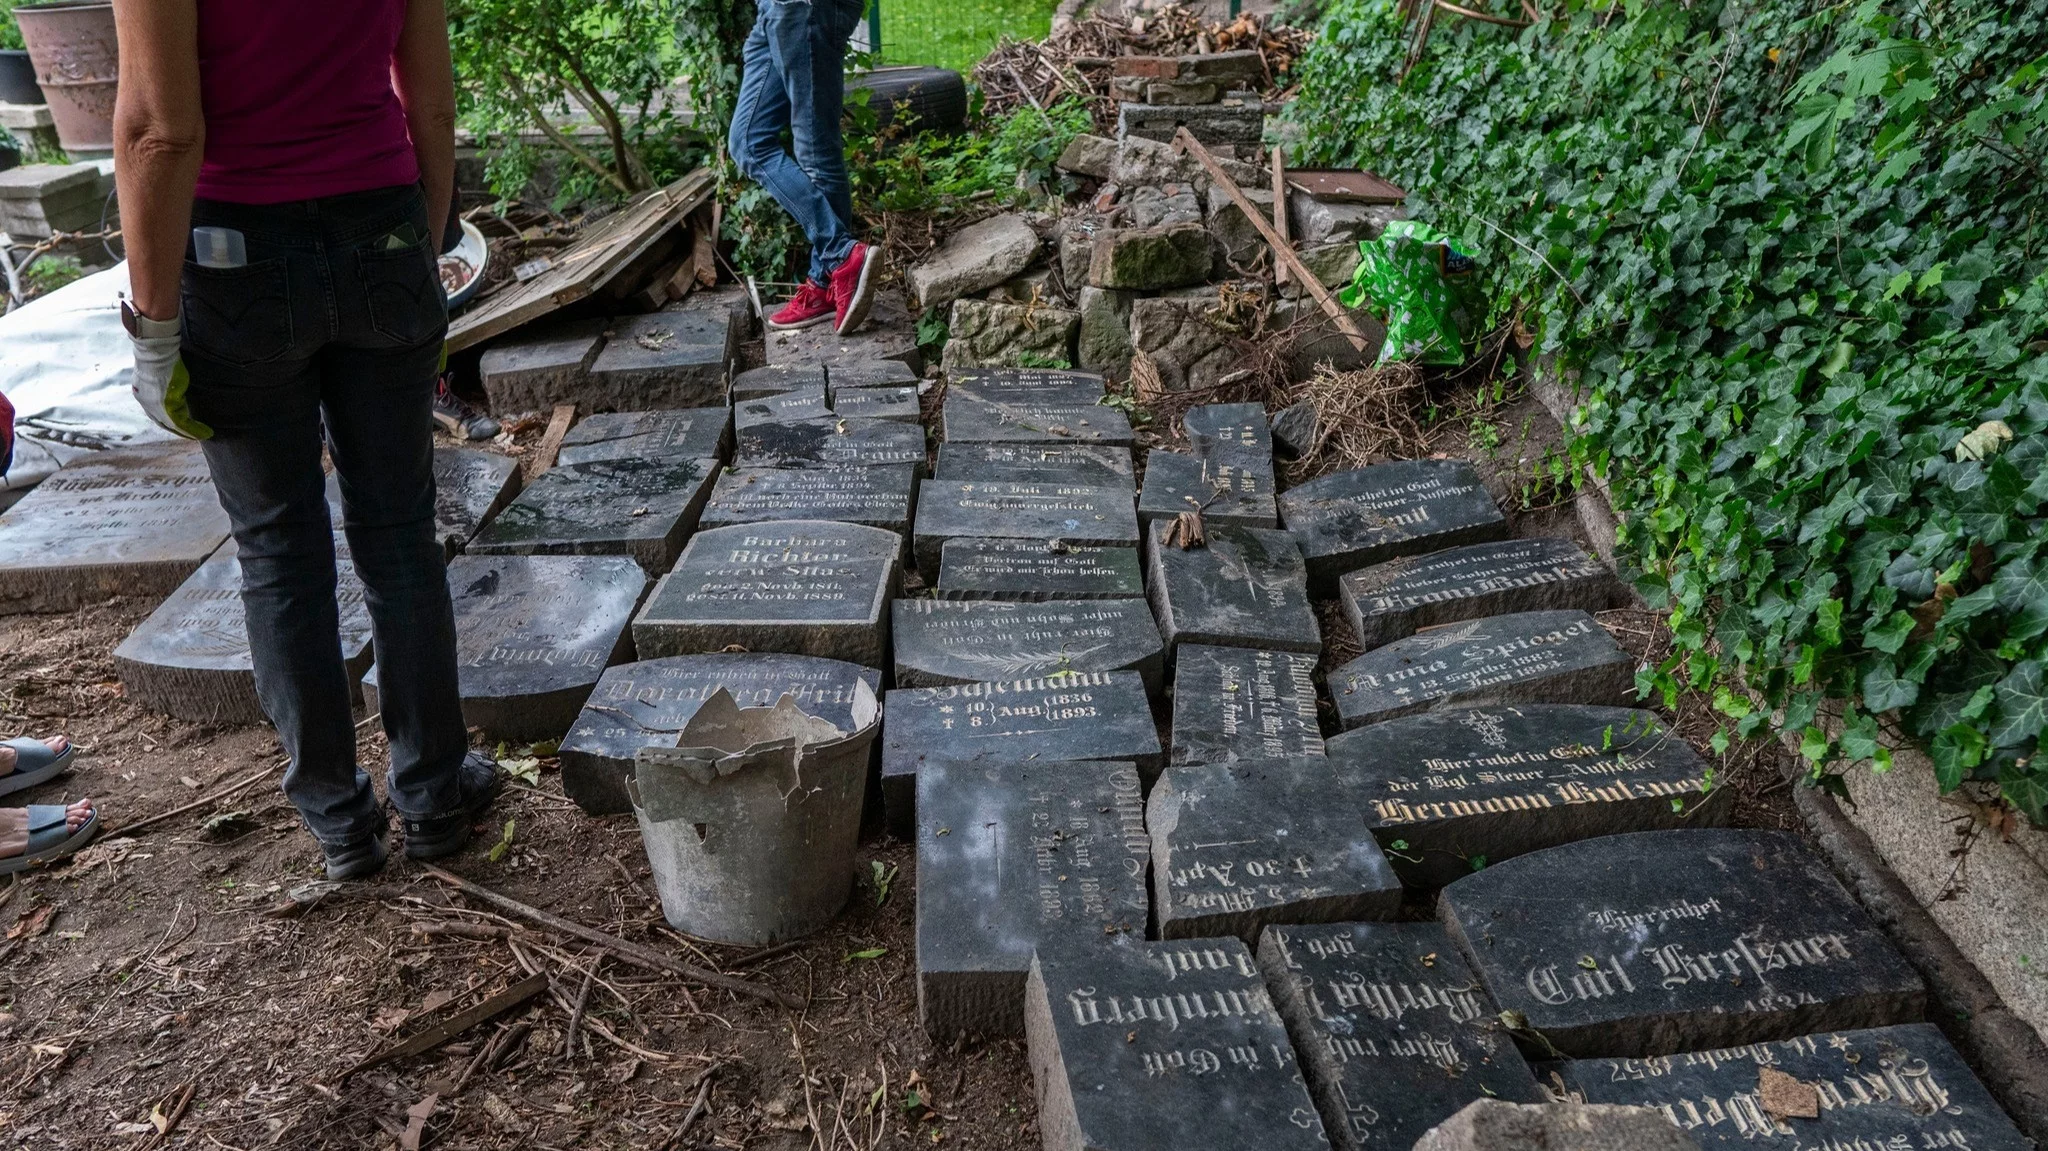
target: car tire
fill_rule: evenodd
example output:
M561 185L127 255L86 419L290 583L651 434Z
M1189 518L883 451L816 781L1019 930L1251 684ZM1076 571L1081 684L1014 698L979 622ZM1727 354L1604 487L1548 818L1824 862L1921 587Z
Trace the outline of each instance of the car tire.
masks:
M901 115L906 126L918 131L953 132L965 127L968 104L965 82L958 72L941 68L916 66L883 68L847 78L848 93L858 90L868 91L868 106L875 114L878 128L892 126Z

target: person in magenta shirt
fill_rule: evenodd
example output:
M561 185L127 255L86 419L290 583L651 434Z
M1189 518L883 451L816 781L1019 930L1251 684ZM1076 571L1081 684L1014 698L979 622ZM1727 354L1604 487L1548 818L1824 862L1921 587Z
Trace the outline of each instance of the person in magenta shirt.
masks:
M335 535L322 466L323 448L337 475L346 548L365 590L379 675L381 720L390 745L387 798L404 822L407 855L428 859L459 851L498 787L494 764L470 751L459 698L453 613L435 515L431 414L448 322L436 261L453 191L455 95L443 0L370 0L333 4L284 4L269 0L115 0L119 55L115 167L132 291L122 310L135 346L135 396L157 424L200 443L235 539L258 696L291 759L283 788L322 847L330 878L364 877L383 866L388 819L357 759L352 689L339 644Z

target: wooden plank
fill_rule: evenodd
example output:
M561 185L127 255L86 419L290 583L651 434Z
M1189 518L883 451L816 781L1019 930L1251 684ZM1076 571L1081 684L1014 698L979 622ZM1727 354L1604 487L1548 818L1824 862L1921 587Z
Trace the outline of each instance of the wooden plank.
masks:
M1210 154L1185 128L1181 126L1174 136L1173 145L1177 152L1194 155L1215 185L1223 189L1233 202L1265 239L1279 260L1331 318L1337 328L1359 352L1369 351L1370 341L1349 314L1302 263L1290 244L1282 240L1272 226Z
M1271 173L1273 197L1273 228L1284 245L1292 247L1288 209L1288 192L1283 148L1279 145L1274 145L1271 155ZM1274 275L1276 285L1283 284L1287 281L1287 266L1276 259Z
M451 353L470 347L540 318L602 290L620 272L661 242L684 218L710 200L714 183L709 169L700 168L669 185L648 192L593 225L575 244L553 256L553 265L537 277L504 290L452 322L447 341Z
M542 440L528 462L527 481L535 478L550 469L554 464L563 441L575 419L575 404L559 404L554 407L550 421Z
M1370 172L1359 170L1303 170L1294 170L1288 177L1291 187L1303 193L1324 201L1378 204L1400 204L1408 197L1404 190Z
M537 974L517 983L480 1003L393 1046L368 1056L342 1073L343 1080L361 1070L426 1052L452 1039L463 1032L523 1004L548 989L550 981L546 974Z

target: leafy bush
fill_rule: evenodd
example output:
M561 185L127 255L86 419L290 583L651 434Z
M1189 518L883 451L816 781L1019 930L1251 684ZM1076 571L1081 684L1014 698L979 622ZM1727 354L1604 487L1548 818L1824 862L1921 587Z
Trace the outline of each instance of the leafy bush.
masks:
M0 50L21 50L25 47L21 34L12 14L12 10L16 5L17 0L0 0Z
M1798 735L1818 777L1841 758L1889 767L1891 747L1908 738L1928 748L1944 791L1969 778L1992 780L2035 824L2048 822L2048 767L2033 755L2048 717L2048 470L2048 201L2045 0L1817 3L1807 0L1548 0L1543 21L1519 30L1438 14L1428 46L1409 68L1413 31L1390 0L1334 0L1321 38L1300 67L1301 162L1366 165L1416 191L1419 215L1489 253L1496 320L1518 317L1584 389L1574 452L1607 478L1628 517L1623 542L1652 601L1668 606L1678 652L1641 683L1671 701L1682 686L1706 689L1743 737L1774 723ZM1820 721L1828 699L1849 700L1835 739Z
M865 210L949 212L987 203L1003 204L1023 201L1054 180L1053 163L1074 137L1090 130L1089 112L1079 100L1068 96L1043 111L1026 105L993 124L974 116L975 130L956 134L905 131L901 125L879 132L863 98L850 103L849 156L856 200Z

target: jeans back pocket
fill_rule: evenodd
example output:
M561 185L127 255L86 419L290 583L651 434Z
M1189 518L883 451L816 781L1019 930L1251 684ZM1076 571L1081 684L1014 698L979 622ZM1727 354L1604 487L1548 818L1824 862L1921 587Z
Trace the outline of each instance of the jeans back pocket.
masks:
M444 330L447 322L446 295L439 278L437 263L424 244L391 248L361 247L356 250L358 273L371 326L379 334L401 346L418 346Z
M222 363L244 366L266 363L284 357L293 344L293 325L286 259L276 257L233 268L207 267L188 261L183 266L182 292L186 343L194 350Z

